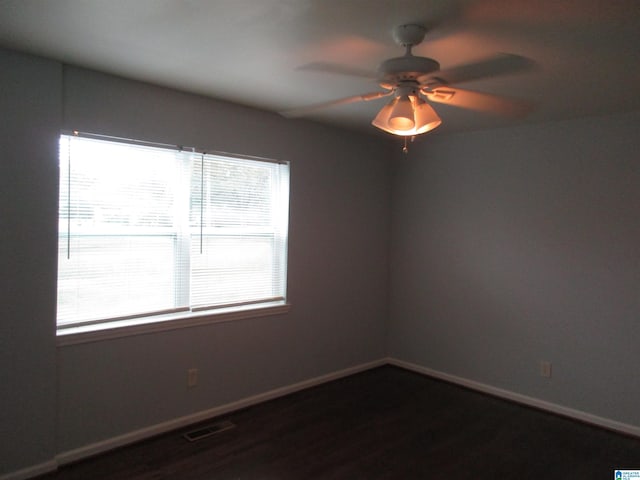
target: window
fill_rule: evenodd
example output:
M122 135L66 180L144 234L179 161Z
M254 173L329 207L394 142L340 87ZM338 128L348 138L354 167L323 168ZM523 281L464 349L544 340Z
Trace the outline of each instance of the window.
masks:
M60 139L60 184L57 324L59 329L143 317L166 318L169 313L205 311L285 303L286 281L289 176L287 163L217 154L204 154L174 149L108 140L89 136L62 135Z

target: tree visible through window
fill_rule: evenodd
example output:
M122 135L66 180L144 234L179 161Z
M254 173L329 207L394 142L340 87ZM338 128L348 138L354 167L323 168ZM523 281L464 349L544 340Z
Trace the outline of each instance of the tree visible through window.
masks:
M209 309L284 301L286 293L286 258L288 215L288 167L286 163L221 155L204 154L84 137L62 135L60 139L60 168L58 290L58 327L172 312Z

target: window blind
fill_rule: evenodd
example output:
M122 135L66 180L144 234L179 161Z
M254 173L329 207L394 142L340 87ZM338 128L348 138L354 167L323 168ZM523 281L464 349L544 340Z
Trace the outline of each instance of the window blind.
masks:
M60 141L60 185L58 279L58 327L180 311L210 309L285 300L286 292L286 258L288 215L288 164L198 153L83 137L62 135Z
M286 272L286 231L287 219L282 216L288 209L288 170L287 165L211 155L204 155L195 160L193 168L191 222L192 231L191 252L192 263L191 270L191 304L196 309L240 303L249 303L284 299Z

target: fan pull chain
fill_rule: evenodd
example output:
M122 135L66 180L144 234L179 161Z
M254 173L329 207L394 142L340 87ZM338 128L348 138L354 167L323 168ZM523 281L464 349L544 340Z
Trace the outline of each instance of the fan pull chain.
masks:
M205 154L204 151L201 155L201 166L200 179L201 183L200 188L201 192L200 205L200 254L204 253L203 252L203 230L204 208L204 168Z
M70 239L71 235L71 137L69 136L67 140L67 155L68 153L67 162L67 226L67 259L70 259L70 251L71 243ZM76 130L72 134L77 135Z
M408 154L407 138L409 137L405 136L404 137L404 144L402 150L402 151L405 155ZM413 143L416 137L415 135L410 137L410 142Z

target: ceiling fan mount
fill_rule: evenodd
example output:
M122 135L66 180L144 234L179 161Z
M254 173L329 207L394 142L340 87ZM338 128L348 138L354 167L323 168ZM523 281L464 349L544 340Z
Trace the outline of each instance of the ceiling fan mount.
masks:
M399 46L406 47L412 47L418 45L423 41L427 31L426 27L416 24L406 24L404 25L399 25L393 29L392 34L394 40Z
M393 38L398 45L406 48L405 55L388 59L382 62L378 68L378 80L381 87L389 90L402 83L407 82L415 82L417 86L419 78L437 71L440 69L440 65L436 60L426 57L414 56L411 49L423 41L427 31L425 27L414 24L408 24L396 27L393 31Z

